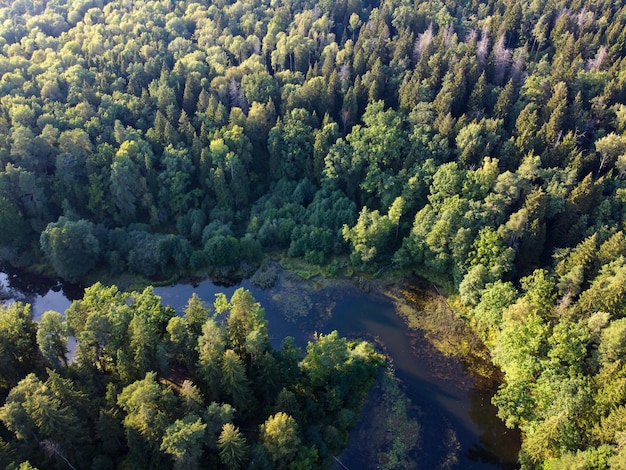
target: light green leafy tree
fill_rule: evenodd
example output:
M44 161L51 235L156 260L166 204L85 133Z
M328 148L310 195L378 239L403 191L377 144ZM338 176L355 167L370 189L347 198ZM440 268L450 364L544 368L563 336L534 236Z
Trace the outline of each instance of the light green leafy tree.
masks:
M45 311L38 325L37 334L37 343L45 359L55 368L59 368L62 364L67 367L68 363L67 358L67 354L68 350L67 345L69 334L68 326L63 315L54 311Z
M7 390L16 385L20 379L32 370L36 370L40 358L36 340L37 332L37 324L31 319L31 305L17 302L10 305L0 307L0 387Z
M297 455L299 446L301 441L298 430L298 425L294 418L283 412L279 412L271 416L260 426L260 441L268 452L278 468L287 468L288 464Z
M174 423L167 427L161 443L160 449L173 457L176 469L189 469L200 468L200 464L199 460L202 454L202 449L207 425L203 423L201 418L193 414L185 415L182 419L177 419Z
M100 244L94 233L94 225L86 220L73 221L61 216L57 222L50 223L42 233L40 239L41 248L57 273L64 278L70 281L76 281L94 268L97 264L100 253Z

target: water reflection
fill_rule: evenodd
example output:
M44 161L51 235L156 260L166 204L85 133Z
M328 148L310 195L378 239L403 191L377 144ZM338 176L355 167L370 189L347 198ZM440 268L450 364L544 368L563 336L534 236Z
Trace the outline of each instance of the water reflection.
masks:
M491 392L472 388L473 382L464 371L459 361L443 357L418 333L408 334L404 321L397 315L391 302L379 296L353 295L340 300L333 311L333 316L326 326L327 331L336 329L342 334L353 334L374 338L385 346L387 352L393 359L396 374L407 385L410 397L421 410L420 423L423 429L423 448L431 451L420 454L418 468L434 468L440 464L440 459L446 452L445 445L450 427L455 431L461 447L461 454L458 464L458 468L502 468L515 467L516 457L519 446L519 439L515 440L497 417L495 408L490 404ZM439 372L445 366L445 375Z
M84 289L82 286L64 282L60 279L50 278L31 273L25 273L10 267L0 265L0 298L9 300L26 302L32 304L32 312L34 320L39 320L45 311L52 310L62 313L69 307L72 301L82 298Z

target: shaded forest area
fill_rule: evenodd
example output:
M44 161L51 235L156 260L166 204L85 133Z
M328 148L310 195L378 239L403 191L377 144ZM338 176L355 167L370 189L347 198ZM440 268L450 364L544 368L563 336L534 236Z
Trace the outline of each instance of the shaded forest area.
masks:
M77 281L95 270L134 273L154 279L166 279L177 273L253 271L265 252L277 250L336 272L346 267L372 271L398 269L418 274L458 294L451 302L487 345L506 378L494 400L504 421L524 432L520 462L527 468L601 468L626 464L626 238L623 232L626 190L626 7L619 2L545 1L326 1L261 2L85 1L0 1L0 256L15 265L31 266L44 260L63 278Z

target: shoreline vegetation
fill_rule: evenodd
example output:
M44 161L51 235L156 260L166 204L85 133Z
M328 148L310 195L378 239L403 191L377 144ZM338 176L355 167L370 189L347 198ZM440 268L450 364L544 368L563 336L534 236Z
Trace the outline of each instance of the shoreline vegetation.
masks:
M314 335L304 352L294 345L293 338L286 338L279 350L271 347L263 308L246 289L238 288L230 298L218 293L211 309L194 293L181 317L162 302L150 285L141 291L124 291L98 283L86 288L84 298L74 301L64 314L48 310L36 324L30 316L30 306L17 302L1 307L0 334L7 343L0 360L0 387L4 396L0 417L4 427L0 430L0 461L6 468L26 465L83 468L185 468L209 465L213 468L300 468L327 467L345 444L349 433L385 359L367 341L341 339L336 332ZM77 339L76 353L71 363L67 358L67 339L70 334Z
M414 279L409 284L398 272L389 276L375 277L367 273L349 273L351 277L333 277L321 273L322 267L310 265L302 260L288 260L283 263L274 257L261 265L249 281L259 288L268 289L278 283L279 302L283 316L290 321L306 321L313 332L315 324L321 325L327 322L332 310L332 291L349 289L384 296L392 301L398 314L403 318L409 332L422 334L440 354L460 360L469 378L464 387L471 387L483 382L483 387L492 388L498 376L493 365L485 366L485 348L459 317L455 315L438 289L427 281ZM381 468L407 468L424 459L420 445L419 409L407 398L402 386L394 375L391 362L379 374L375 385L369 392L359 424L352 432L355 436L353 446L367 444L369 461L376 461ZM205 277L178 277L162 283L154 283L134 277L112 278L105 284L113 286L127 286L123 290L141 291L147 287L165 286L180 282L200 283ZM447 453L441 463L446 468L453 468L458 459L458 441L451 427L448 431ZM451 375L439 378L457 381L466 374L453 369L460 366L441 363L439 371L443 372L449 366ZM325 310L313 309L311 296L328 291ZM178 374L177 378L162 378L179 392L185 376ZM227 279L219 279L227 285L236 285L242 280L238 275ZM349 446L343 452L353 452ZM415 437L407 441L407 434ZM377 338L368 338L375 343ZM425 354L433 354L428 351L421 351Z

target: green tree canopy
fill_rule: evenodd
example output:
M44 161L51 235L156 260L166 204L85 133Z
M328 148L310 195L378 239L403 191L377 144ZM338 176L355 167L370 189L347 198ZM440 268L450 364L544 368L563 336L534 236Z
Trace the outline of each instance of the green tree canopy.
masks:
M100 253L100 244L94 233L95 227L91 222L82 219L75 222L62 216L57 222L50 223L42 233L40 239L41 248L57 273L64 278L70 281L76 281L97 266Z

